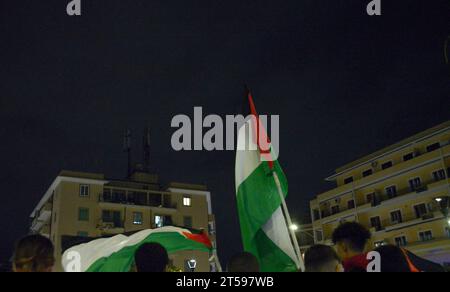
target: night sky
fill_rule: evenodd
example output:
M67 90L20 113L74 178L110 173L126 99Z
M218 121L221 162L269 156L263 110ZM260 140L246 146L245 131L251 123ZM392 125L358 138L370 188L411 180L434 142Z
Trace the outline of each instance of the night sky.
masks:
M82 0L82 17L69 17L66 13L67 0L0 0L0 177L2 184L0 211L0 260L9 259L14 241L27 232L31 211L61 169L104 173L111 178L123 178L126 173L126 157L122 150L122 133L127 127L133 130L134 162L141 161L141 136L145 125L151 129L151 169L160 175L162 182L177 181L207 184L212 193L213 207L217 217L218 247L223 261L242 248L235 201L234 168L235 152L174 152L170 146L172 116L182 113L193 116L193 106L203 106L205 114L239 114L245 82L252 88L258 112L281 115L280 162L290 182L289 208L296 221L308 214L309 200L315 195L334 186L322 180L340 166L409 136L450 119L450 67L444 61L444 41L450 34L450 2L446 0L421 1L403 0L382 0L383 17L370 17L365 13L369 0L221 1Z

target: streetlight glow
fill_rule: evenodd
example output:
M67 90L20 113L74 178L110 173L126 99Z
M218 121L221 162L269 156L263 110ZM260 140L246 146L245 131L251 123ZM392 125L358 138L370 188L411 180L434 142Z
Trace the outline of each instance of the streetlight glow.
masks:
M294 231L298 231L299 227L295 224L292 224L290 227L291 230Z
M440 203L442 200L442 198L436 198L436 200L435 198L436 202Z

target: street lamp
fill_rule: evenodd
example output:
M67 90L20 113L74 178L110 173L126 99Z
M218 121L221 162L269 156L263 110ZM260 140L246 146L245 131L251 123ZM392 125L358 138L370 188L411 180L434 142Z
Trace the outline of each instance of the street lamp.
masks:
M298 225L294 224L292 224L289 228L293 231L295 232L299 230L299 229Z
M436 202L438 202L440 209L443 215L447 220L447 223L450 225L449 211L450 207L450 196L443 196L445 197L441 197L435 198Z

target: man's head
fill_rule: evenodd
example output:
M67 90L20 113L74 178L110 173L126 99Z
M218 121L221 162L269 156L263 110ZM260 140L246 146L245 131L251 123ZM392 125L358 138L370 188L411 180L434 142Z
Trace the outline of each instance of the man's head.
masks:
M169 261L168 254L165 248L161 245L157 243L146 243L141 246L135 253L135 263L137 272L165 272L167 268Z
M368 241L371 237L371 233L363 226L355 222L349 222L341 225L333 231L332 240L335 245L338 255L342 260L346 260L363 253L365 249L366 245Z
M244 252L236 255L232 257L228 264L227 268L228 272L235 272L239 273L244 272L259 272L260 268L259 263L256 257L250 253Z
M53 268L55 262L54 253L54 247L51 241L47 238L40 235L32 235L22 238L16 245L15 250L13 258L13 268L14 272L51 272Z
M308 249L305 254L305 272L343 272L344 270L340 260L334 249L332 247L324 245L315 245Z

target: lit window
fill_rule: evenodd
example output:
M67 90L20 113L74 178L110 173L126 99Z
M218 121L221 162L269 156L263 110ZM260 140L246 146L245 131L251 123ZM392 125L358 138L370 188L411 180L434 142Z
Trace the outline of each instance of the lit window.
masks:
M185 196L184 198L183 196L183 206L185 206L190 207L192 204L192 198L190 197Z
M133 215L133 224L136 225L142 225L143 223L143 214L140 212L134 212Z
M164 226L164 217L159 215L156 215L155 218L155 224L156 228L160 228Z

